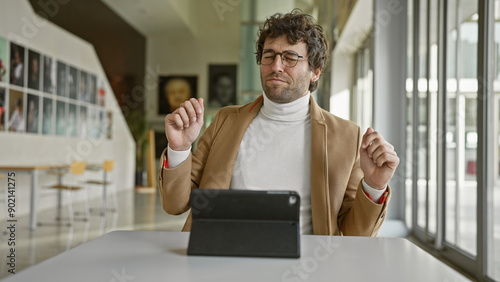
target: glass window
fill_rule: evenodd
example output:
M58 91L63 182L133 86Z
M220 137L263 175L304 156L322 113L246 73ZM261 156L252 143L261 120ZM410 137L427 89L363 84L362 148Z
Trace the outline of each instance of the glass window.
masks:
M456 201L457 197L456 192L456 177L460 174L457 170L458 151L457 149L458 131L456 127L457 90L458 88L457 80L458 42L457 38L458 34L457 28L458 24L458 5L457 0L448 0L447 25L448 25L447 42L447 72L446 123L446 185L445 198L446 204L445 211L446 217L445 240L450 243L455 244L458 236L458 230L455 224L458 220L458 215Z
M427 99L428 83L427 74L428 70L427 66L428 56L428 42L427 38L428 32L427 1L420 1L419 14L419 33L418 37L419 43L418 53L419 59L418 92L417 102L418 104L418 134L415 139L418 143L417 146L417 173L418 177L417 184L417 225L423 229L427 229L427 179L428 165L427 161L428 147L427 137L428 135L427 122L428 118L427 111Z
M407 16L407 68L406 91L407 111L406 134L407 138L406 143L406 163L404 164L406 169L405 194L405 222L408 229L411 229L413 225L413 211L412 213L413 206L412 202L413 196L413 169L414 165L413 146L413 128L414 124L413 117L413 107L414 103L413 86L414 81L413 78L413 58L414 31L413 21L414 17L413 12L413 7L414 3L412 0L408 0L407 5L408 9Z
M447 65L450 69L447 75L447 154L447 174L445 215L446 219L445 233L445 241L452 246L475 256L477 252L477 179L476 175L477 147L477 78L478 9L478 0L451 0L448 5L448 21L449 31L447 35L448 48Z
M490 128L493 133L489 135L488 143L492 153L488 153L491 159L489 162L491 165L489 180L488 184L490 199L488 199L488 203L487 250L487 275L494 280L500 281L500 0L495 0L493 4L494 8L494 24L493 28L494 38L494 42L491 46L495 49L489 54L493 54L494 58L488 60L494 63L493 86L493 94L490 102L493 103L493 112L489 115L493 118Z
M427 101L428 115L428 122L427 126L428 130L427 136L428 150L427 158L428 162L427 185L428 220L427 225L429 233L433 235L436 233L437 225L437 165L438 148L440 136L438 128L439 121L438 120L438 90L439 86L438 81L438 48L442 48L438 44L438 9L439 11L438 1L429 1L429 30L428 34L429 38L429 55L428 90L428 97Z
M485 3L487 12L494 16L494 26L484 28L495 36L479 43L479 22L486 20L478 17L480 0L452 0L444 1L420 0L415 6L414 1L408 2L408 48L406 90L408 114L407 119L407 163L406 202L414 208L406 208L406 220L416 237L428 241L424 244L438 249L444 256L481 279L485 274L494 280L500 280L500 0ZM487 94L488 100L485 106L478 97L478 75L484 75L477 67L484 64L491 73L485 73L494 80L480 90L493 92ZM487 204L478 199L478 175L482 177L483 171L478 170L478 160L485 160L481 165L487 169ZM485 245L478 237L478 215L488 220L485 230L487 240ZM478 106L487 108L486 132L478 129L479 115L484 113ZM440 180L444 180L444 206L436 200ZM487 267L478 264L484 262L478 250L478 244L485 247ZM443 150L445 156L443 170L438 170L438 154ZM492 48L487 54L482 54L483 62L477 60L484 44ZM446 42L446 49L441 53L439 42ZM484 137L487 142L486 152L480 145ZM418 63L418 73L413 73L414 62ZM418 16L418 21L412 21L413 16ZM442 71L447 71L443 76L437 75ZM446 129L441 132L442 121ZM488 214L477 214L486 210ZM487 273L481 273L482 269L487 269ZM444 105L439 104L444 97ZM487 205L487 209L483 209L483 203ZM442 215L443 221L437 221ZM447 28L440 32L442 26ZM442 116L445 120L437 120ZM445 60L441 65L439 60Z

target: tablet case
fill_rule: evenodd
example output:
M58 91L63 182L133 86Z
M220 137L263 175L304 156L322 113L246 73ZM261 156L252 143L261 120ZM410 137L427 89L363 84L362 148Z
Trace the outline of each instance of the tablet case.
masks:
M276 257L289 257L296 258L300 257L300 227L299 223L300 197L295 191L261 191L237 190L193 189L190 200L192 216L192 223L187 255L229 256Z

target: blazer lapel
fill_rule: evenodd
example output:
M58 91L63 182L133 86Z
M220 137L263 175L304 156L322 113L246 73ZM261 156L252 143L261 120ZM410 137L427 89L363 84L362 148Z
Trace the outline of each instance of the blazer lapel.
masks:
M327 140L327 126L326 124L320 108L311 96L310 102L311 124L311 199L312 219L313 231L315 235L330 235L332 231L328 183L328 163Z

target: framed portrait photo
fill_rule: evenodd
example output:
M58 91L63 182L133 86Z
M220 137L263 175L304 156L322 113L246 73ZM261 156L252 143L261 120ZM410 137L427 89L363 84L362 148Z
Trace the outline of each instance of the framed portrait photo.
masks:
M26 132L34 133L38 133L39 124L40 116L39 106L40 104L40 97L36 95L30 94L28 94L27 99L27 106L26 127Z
M67 92L67 84L68 76L67 65L61 61L57 61L57 86L56 91L58 96L64 97L68 97Z
M61 136L66 136L66 129L67 125L66 120L67 122L67 116L66 103L63 101L57 101L56 104L56 125L55 127L56 135Z
M37 90L40 90L41 80L41 55L38 53L32 50L28 50L28 83L27 83L29 88Z
M76 100L78 91L79 79L78 71L75 67L71 66L69 66L68 79L69 97L74 100Z
M7 126L8 131L15 132L25 132L25 116L24 93L10 88L9 95L9 118Z
M45 135L51 135L54 133L53 128L53 114L54 110L53 101L51 98L43 98L42 120L42 133Z
M21 46L11 42L10 47L10 83L14 85L20 86L24 86L25 63L25 48Z
M56 65L53 59L46 55L44 56L43 57L43 91L47 93L54 94L54 92L56 85Z
M209 97L208 106L211 108L219 108L227 106L236 104L237 74L237 65L209 65Z
M165 115L170 113L177 109L181 103L191 98L197 98L197 76L160 76L158 82L159 80L158 91L159 89L158 98L158 115Z

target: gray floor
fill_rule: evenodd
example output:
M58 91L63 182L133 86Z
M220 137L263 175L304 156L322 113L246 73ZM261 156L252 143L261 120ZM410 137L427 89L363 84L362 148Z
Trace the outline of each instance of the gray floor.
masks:
M36 231L30 231L28 216L18 218L15 234L15 273L79 245L114 230L159 230L180 231L187 215L175 216L170 216L163 211L160 204L159 196L155 193L144 191L130 191L119 193L119 212L108 212L106 216L101 216L97 213L91 216L88 222L78 221L71 227L64 225L43 225L38 227ZM0 234L0 279L10 275L8 262L11 246L8 245L10 234ZM55 211L48 210L38 213L39 222L54 223ZM93 200L89 205L95 208L100 207L100 200ZM77 205L74 209L84 208ZM0 224L6 224L3 219Z

